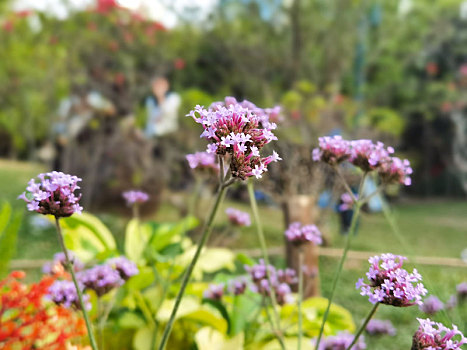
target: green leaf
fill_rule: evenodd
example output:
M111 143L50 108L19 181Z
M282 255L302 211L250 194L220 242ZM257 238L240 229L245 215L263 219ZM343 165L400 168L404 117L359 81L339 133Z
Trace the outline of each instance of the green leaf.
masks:
M256 263L253 259L247 256L246 254L242 253L238 253L236 257L236 258L241 264L251 266L255 265Z
M136 329L145 327L146 324L143 318L134 312L131 312L127 311L122 314L118 319L118 323L119 327L129 329Z
M230 334L234 335L246 330L245 329L249 323L250 318L257 312L261 302L259 296L255 294L256 295L242 295L234 296L233 307L231 315L231 323Z
M0 277L5 276L8 272L9 268L9 264L14 255L16 251L17 240L19 228L21 224L22 214L19 212L17 212L12 215L12 212L10 204L6 203L2 207L0 217L0 225L3 229L0 232Z
M150 228L147 224L143 224L137 219L132 219L128 224L126 229L125 240L124 246L125 254L130 260L134 261L139 264L144 264L143 252L144 252L146 248L150 238L151 233Z
M68 249L72 250L82 260L86 262L96 258L96 256L105 255L109 252L116 250L116 243L111 233L105 225L96 217L88 213L84 213L80 215L75 215L60 220L64 235L65 242Z
M197 346L199 350L242 350L244 347L244 334L240 333L236 336L232 338L228 339L220 332L216 330L209 327L202 327L195 335L195 341Z
M152 336L154 331L151 327L143 327L145 328L140 328L136 333L133 339L133 348L136 350L152 350L151 347Z
M226 308L225 307L221 301L209 299L203 299L201 304L206 304L210 305L219 311L219 312L227 323L227 333L230 333L230 329L231 327L230 322L230 318Z
M181 235L193 229L199 225L199 221L195 216L190 216L185 218L179 222L174 224L168 223L164 224L160 224L150 223L152 229L152 233L150 243L150 245L158 252L171 243L173 243L173 238Z

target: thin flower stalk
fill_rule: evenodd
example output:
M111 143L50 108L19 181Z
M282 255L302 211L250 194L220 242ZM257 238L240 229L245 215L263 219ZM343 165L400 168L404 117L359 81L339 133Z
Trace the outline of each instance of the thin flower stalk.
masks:
M298 345L297 350L301 350L302 339L303 335L303 317L302 313L303 291L303 274L304 254L303 249L304 248L300 247L299 252L299 273L298 296Z
M355 335L353 340L351 344L348 346L346 350L350 350L357 342L359 338L365 329L369 322L372 318L377 310L380 303L375 303L367 316L365 320Z
M255 222L258 236L260 242L260 246L264 261L266 266L270 266L266 243L261 221L259 215L256 199L254 193L254 185L252 181L249 181L247 185L250 201ZM275 323L271 322L272 327L275 334L281 346L281 348L285 350L285 346L282 335L280 332L280 320L279 316L277 312L277 301L275 295L271 287L269 294L271 301ZM267 273L267 277L270 285L273 286L269 273ZM277 327L276 331L274 329Z
M185 273L178 293L176 297L174 306L168 322L164 330L160 344L158 349L161 350L165 349L169 337L175 320L176 315L193 270L196 264L202 250L212 230L213 223L218 210L225 196L227 187L225 182L219 185L219 187L215 202L212 208L202 231L202 235L198 244L196 252Z
M59 220L59 217L55 217L55 221L59 243L64 253L66 261L65 264L68 271L71 275L79 300L85 321L86 326L91 346L93 350L98 350L97 344L94 337L90 320L86 310L85 304L84 304L82 292L77 280L68 252L64 243L62 232Z
M324 314L319 333L316 343L316 348L319 349L319 345L324 331L325 324L329 315L330 309L335 293L340 276L342 272L344 263L346 259L348 251L350 247L352 238L355 234L357 223L359 217L362 204L362 199L363 183L366 177L364 175L359 186L359 192L354 205L354 211L349 231L347 235L344 249L343 254L340 260L333 282L331 292L326 310Z

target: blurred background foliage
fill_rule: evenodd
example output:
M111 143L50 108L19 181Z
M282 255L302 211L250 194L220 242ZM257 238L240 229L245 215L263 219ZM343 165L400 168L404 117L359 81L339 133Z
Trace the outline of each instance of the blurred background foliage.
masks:
M305 1L301 0L224 0L213 3L208 16L200 16L195 5L173 9L177 18L176 25L169 27L146 16L144 11L133 11L112 0L99 0L80 10L70 7L64 19L45 11L13 10L17 1L9 0L0 6L0 56L5 57L0 64L0 156L37 159L39 149L51 138L50 126L56 119L61 100L72 95L96 91L112 102L117 117L136 115L139 128L145 124L145 115L141 103L148 94L151 77L160 74L168 75L175 90L181 93L183 100L180 117L183 128L188 135L191 125L182 118L195 104L207 104L226 95L246 98L261 106L269 106L281 101L288 119L304 119L315 136L329 133L336 128L352 137L371 137L398 144L418 167L416 174L420 179L412 190L418 193L453 195L460 191L464 182L463 167L454 160L456 123L449 114L464 107L465 72L461 68L464 63L466 34L465 3L460 0L402 0L398 1L364 0ZM344 115L336 121L327 123L330 109L338 108ZM450 183L439 190L432 184L441 175ZM194 137L184 137L190 145L195 144ZM170 4L160 2L170 9Z

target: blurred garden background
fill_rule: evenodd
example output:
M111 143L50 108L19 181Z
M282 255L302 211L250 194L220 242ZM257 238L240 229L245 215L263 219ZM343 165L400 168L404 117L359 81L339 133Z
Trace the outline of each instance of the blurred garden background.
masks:
M280 112L275 113L278 140L275 148L283 159L256 183L256 195L272 260L278 267L294 266L293 248L285 246L284 231L289 223L296 220L317 224L325 239L309 263L319 277L312 296L329 297L332 279L344 242L345 220L337 205L343 190L329 171L312 163L311 153L321 135L341 135L348 139L372 139L393 146L400 157L409 159L413 167L412 186L392 185L365 207L335 302L348 310L353 326L341 326L352 331L368 312L368 301L354 288L356 280L366 272L368 256L389 252L409 256L409 266L415 266L424 277L425 286L446 305L432 318L467 333L467 302L448 307L457 287L467 279L467 1L455 0L198 0L2 0L0 4L0 278L15 270L25 270L28 284L41 280L43 264L60 250L53 225L36 214L27 212L23 201L17 200L31 178L42 172L56 170L81 177L82 206L112 233L117 250L128 251L126 239L132 214L121 194L133 188L147 192L151 199L141 207L141 215L146 221L173 226L190 218L188 237L196 242L203 221L213 199L217 178L208 172L195 173L184 156L206 149L199 126L186 116L197 104L207 106L230 95L241 101L246 99L263 108L280 106ZM246 186L239 183L231 187L215 221L214 231L207 245L223 256L214 271L206 269L190 293L199 297L210 281L224 282L228 273L238 273L248 260L261 258L255 227L230 227L225 211L229 206L251 213ZM151 349L150 319L139 301L158 297L152 282L138 281L116 300L123 306L110 312L107 349ZM398 335L376 338L366 335L367 349L409 349L417 323L416 318L426 314L415 308L380 308L376 318L392 320ZM204 326L223 332L206 316L178 322L171 349L211 349L195 335ZM170 123L154 131L149 127L152 110L160 107L159 84L166 84L162 98L175 97ZM398 227L388 225L381 210L389 204ZM98 253L100 248L70 239L67 243ZM165 245L153 263L164 269L163 254L172 254ZM355 175L350 171L344 176L353 184ZM218 349L238 349L233 345Z

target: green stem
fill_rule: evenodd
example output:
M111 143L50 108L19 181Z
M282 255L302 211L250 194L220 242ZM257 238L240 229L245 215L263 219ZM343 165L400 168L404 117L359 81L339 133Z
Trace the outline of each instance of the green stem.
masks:
M259 215L258 207L254 193L254 186L252 181L250 180L247 185L250 201L255 222L257 230L257 232L264 261L266 266L270 266L267 250L266 242L263 230L261 221ZM276 336L281 344L281 348L285 350L285 346L284 342L280 333L280 319L276 309L277 303L274 291L270 288L269 293L272 303L273 313L277 326L277 332L275 332ZM267 269L266 268L268 281L270 286L272 287L273 283Z
M199 242L195 254L186 271L181 284L180 289L175 300L175 303L171 315L167 324L164 330L161 341L158 350L164 350L166 345L174 323L176 314L180 305L183 295L187 286L193 270L200 255L202 249L210 234L212 230L213 222L220 205L224 198L226 190L226 187L222 182L219 186L219 188L214 205L203 228L203 233Z
M380 303L375 303L373 307L367 316L364 322L354 337L353 341L352 342L346 349L347 350L349 350L354 346L365 329L368 323L371 319L376 311Z
M84 304L83 299L82 293L76 278L71 260L70 261L69 255L64 242L61 228L59 220L59 217L55 217L55 220L58 237L59 243L64 253L66 261L66 266L68 270L72 277L73 282L75 286L77 293L81 309L84 317L90 343L93 350L98 350L98 349L92 330L91 323Z
M103 331L103 315L101 315L103 310L102 305L102 301L100 297L98 297L97 300L97 314L98 320L97 324L98 332L98 341L99 347L100 349L104 349L103 346L103 338L104 340Z
M303 274L304 254L303 249L301 246L299 249L299 273L298 296L298 345L297 350L301 350L302 337L303 331L303 325L302 327L303 321L302 309L303 293Z
M356 225L360 213L361 205L360 199L354 204L354 211L349 232L347 235L344 249L343 254L340 260L333 282L331 292L326 310L324 314L316 344L316 349L319 349L319 345L322 337L326 321L328 317L330 310L331 305L334 297L336 288L345 262L352 238L355 235Z

